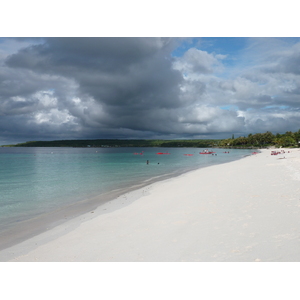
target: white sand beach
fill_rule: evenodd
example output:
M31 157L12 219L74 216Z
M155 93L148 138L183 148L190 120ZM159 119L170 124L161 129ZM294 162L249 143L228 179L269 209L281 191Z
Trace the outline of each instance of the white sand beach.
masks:
M284 149L286 153L278 155L270 155L271 150L263 150L259 154L248 156L240 160L196 170L177 177L158 182L124 195L99 207L95 210L70 220L56 227L0 252L0 261L59 262L73 261L96 262L197 262L300 262L300 149Z

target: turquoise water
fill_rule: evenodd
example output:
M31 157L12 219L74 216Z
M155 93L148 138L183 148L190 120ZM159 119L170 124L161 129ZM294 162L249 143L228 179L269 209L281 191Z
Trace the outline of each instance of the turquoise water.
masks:
M215 149L216 155L202 155L198 153L204 149L190 148L0 148L0 231L8 228L16 223L76 202L85 199L114 190L126 188L153 178L158 178L167 174L175 175L193 169L226 162L251 154L252 150L230 150L230 153L224 153L225 149ZM157 155L156 152L169 152L169 155ZM134 151L143 155L135 155ZM183 154L193 154L193 156L187 156ZM145 163L149 159L149 164Z

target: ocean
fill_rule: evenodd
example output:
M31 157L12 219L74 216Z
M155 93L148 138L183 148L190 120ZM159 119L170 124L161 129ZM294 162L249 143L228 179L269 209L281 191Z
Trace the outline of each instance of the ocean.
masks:
M199 154L204 148L127 148L123 147L117 148L33 148L21 147L11 148L1 147L0 152L0 233L14 227L23 222L62 208L66 209L75 203L87 202L97 196L99 200L103 194L108 195L114 191L122 191L139 184L144 184L181 174L194 169L227 162L238 159L251 154L253 150L225 149L211 149L216 153L203 155ZM159 155L158 152L167 153Z

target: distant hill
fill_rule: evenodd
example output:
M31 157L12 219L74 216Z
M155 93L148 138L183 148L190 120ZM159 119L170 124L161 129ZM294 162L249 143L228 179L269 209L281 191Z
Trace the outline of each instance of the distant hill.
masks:
M300 147L300 129L296 132L289 131L282 134L277 133L276 135L270 132L250 134L246 137L242 135L235 139L233 133L231 138L225 139L204 139L182 140L130 140L108 139L82 140L66 140L44 141L30 141L13 145L7 145L1 147L190 147L207 148L211 147L232 148L263 148L275 146L276 147Z
M5 147L201 147L212 147L217 146L220 140L129 140L107 139L98 139L96 140L66 140L44 141L29 141L24 143L20 143L15 145L8 145Z

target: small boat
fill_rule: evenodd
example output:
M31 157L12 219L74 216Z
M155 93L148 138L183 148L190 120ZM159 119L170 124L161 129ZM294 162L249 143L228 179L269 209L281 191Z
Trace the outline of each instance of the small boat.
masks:
M171 153L165 152L167 153L159 152L155 154L160 155L164 155L169 154Z
M205 150L201 152L198 153L200 154L212 154L216 152L210 151L206 149L207 150Z
M193 156L193 154L183 154L186 156Z
M216 152L214 152L201 152L198 154L212 154Z

